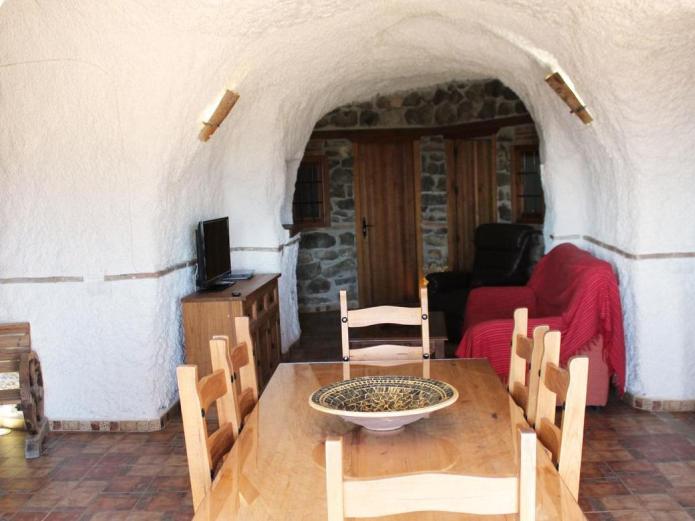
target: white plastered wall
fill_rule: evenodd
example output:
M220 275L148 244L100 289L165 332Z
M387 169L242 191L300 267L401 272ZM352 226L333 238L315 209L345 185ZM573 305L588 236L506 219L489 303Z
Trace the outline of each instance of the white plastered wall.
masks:
M105 2L61 2L9 0L0 6L0 280L0 320L31 320L35 347L45 365L47 415L55 419L146 419L156 417L176 399L174 368L182 356L178 298L193 288L191 267L153 278L107 281L109 275L158 272L194 257L192 231L197 219L229 214L234 265L281 272L283 342L286 347L298 337L294 283L295 245L290 245L283 227L297 163L316 120L333 107L376 94L457 79L498 77L520 95L536 120L542 139L543 177L548 203L545 236L585 235L633 254L695 251L693 214L695 127L690 117L695 108L692 4L678 2L520 1L447 0L388 2L322 0L294 1L168 0ZM665 399L695 399L695 371L686 339L695 337L692 315L694 258L633 260L591 244L592 251L612 262L620 274L629 344L629 390L636 395ZM589 127L582 126L542 81L557 66L567 74L597 120ZM242 95L228 119L208 143L197 141L203 111L227 87ZM35 277L77 277L77 282L37 282Z

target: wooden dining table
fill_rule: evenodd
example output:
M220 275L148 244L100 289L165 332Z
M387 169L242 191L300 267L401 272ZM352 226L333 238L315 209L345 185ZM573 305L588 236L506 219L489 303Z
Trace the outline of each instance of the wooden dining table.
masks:
M518 471L518 426L526 424L521 410L510 397L488 362L484 359L421 360L398 365L389 364L349 365L342 363L287 363L279 366L214 481L210 492L197 509L193 521L270 520L286 520L325 521L327 517L325 485L324 442L328 436L343 436L345 477L371 478L412 472L445 472L485 476L514 476ZM458 390L459 398L454 404L395 432L372 432L311 408L307 400L314 390L344 378L379 374L426 376L447 382ZM583 513L562 480L547 454L539 444L537 452L537 521L585 520ZM420 512L377 518L381 520L514 520L517 515L479 516L439 512Z

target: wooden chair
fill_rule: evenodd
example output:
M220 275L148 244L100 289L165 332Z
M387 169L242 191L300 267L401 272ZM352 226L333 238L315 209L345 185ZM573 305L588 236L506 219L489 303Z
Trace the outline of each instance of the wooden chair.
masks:
M413 360L430 358L429 321L427 287L420 289L421 306L415 308L388 306L380 306L348 311L347 306L346 290L340 290L342 357L343 361ZM422 346L412 346L385 344L351 350L349 343L349 328L373 326L378 324L393 324L421 326Z
M560 331L549 331L544 338L544 353L542 365L535 422L535 429L542 444L550 451L554 463L558 466L559 474L576 500L578 495L581 465L589 360L587 356L576 356L569 360L567 369L559 368L561 336ZM562 419L562 427L558 428L555 422L556 406L565 403Z
M527 338L528 324L528 308L519 308L514 311L514 326L511 343L511 354L508 381L508 389L515 402L523 409L529 424L533 426L535 419L541 364L543 353L543 338L549 327L544 325L534 328L533 339Z
M42 451L44 438L48 430L48 422L44 414L44 391L41 365L37 355L31 347L30 323L9 323L0 325L0 373L18 373L19 387L10 389L0 390L0 405L20 405L23 414L25 427L28 433L25 440L25 458L30 459L39 457Z
M221 370L225 373L225 377L228 382L232 382L231 390L234 400L233 413L230 418L219 417L221 421L230 422L234 427L234 438L237 438L246 418L258 401L258 389L256 367L248 317L235 317L235 333L239 343L229 350L229 338L225 336L215 336L210 342L211 365L214 371Z
M190 480L191 484L193 504L196 510L211 488L213 478L223 459L231 449L235 439L236 431L229 419L234 415L234 400L229 378L223 370L216 370L199 380L197 365L182 365L176 368ZM219 429L209 436L205 417L212 403L216 403L219 423Z
M536 498L536 435L531 428L519 428L519 475L508 477L488 477L461 475L445 473L420 473L373 479L345 479L343 473L343 447L342 438L329 438L326 442L326 485L328 521L341 521L348 517L359 518L392 515L410 512L434 511L489 515L519 514L519 521L531 521L535 520Z

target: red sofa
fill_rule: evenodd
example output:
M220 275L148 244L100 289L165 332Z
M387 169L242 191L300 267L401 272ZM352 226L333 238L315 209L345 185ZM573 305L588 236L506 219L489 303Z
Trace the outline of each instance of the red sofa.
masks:
M610 377L614 376L614 382L621 395L625 387L625 354L621 307L617 280L610 265L567 242L556 247L540 260L526 286L504 287L483 287L475 289L469 295L464 318L463 336L455 355L462 358L488 358L500 377L508 375L510 356L510 343L513 327L513 310L525 306L529 311L529 337L536 326L546 324L562 333L561 366L571 357L578 354L588 354L590 359L587 405L605 405L607 401Z

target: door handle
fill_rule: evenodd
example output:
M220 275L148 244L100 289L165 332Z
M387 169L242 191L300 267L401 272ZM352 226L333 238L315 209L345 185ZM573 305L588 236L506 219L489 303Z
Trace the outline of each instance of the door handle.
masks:
M373 227L375 225L372 225L368 224L366 219L364 216L362 219L362 233L364 238L368 237L367 236L368 230L369 227Z

